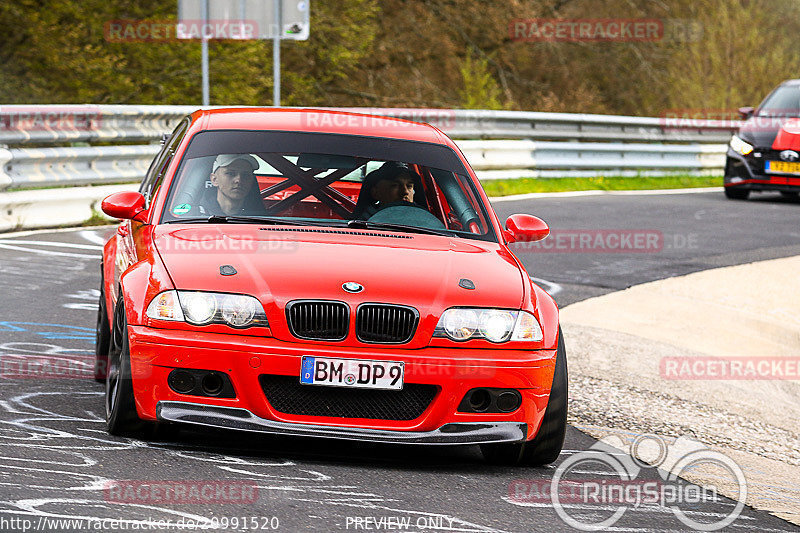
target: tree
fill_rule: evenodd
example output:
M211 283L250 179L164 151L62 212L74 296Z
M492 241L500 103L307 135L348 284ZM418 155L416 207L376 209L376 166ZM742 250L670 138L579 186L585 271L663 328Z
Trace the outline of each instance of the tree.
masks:
M461 107L467 109L502 109L503 107L500 102L500 88L488 68L488 58L474 58L472 52L468 52L461 65L460 70L463 81L463 88L460 92Z

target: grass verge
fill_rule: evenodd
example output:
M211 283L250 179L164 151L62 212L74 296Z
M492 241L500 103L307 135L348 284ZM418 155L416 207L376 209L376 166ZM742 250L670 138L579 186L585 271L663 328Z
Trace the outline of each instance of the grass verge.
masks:
M591 190L636 190L669 189L708 187L722 187L722 180L721 176L670 175L661 177L623 177L605 176L578 178L567 177L561 178L530 178L491 180L481 181L482 185L488 196L492 197L541 192L557 192Z

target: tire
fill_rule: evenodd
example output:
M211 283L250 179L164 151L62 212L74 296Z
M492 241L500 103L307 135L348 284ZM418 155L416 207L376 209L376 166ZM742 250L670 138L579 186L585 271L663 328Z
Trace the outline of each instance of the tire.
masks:
M749 197L750 191L749 189L745 189L727 186L724 189L725 196L729 199L740 200L745 200Z
M104 291L104 283L101 275L100 293L96 327L95 357L94 380L100 383L105 383L108 363L108 355L111 342L111 330L108 316Z
M106 391L105 398L107 431L113 435L135 436L143 431L146 425L138 416L136 411L133 393L127 322L121 296L114 313L114 325L111 337L111 344L108 356L108 367L106 375Z
M551 390L544 416L538 432L533 440L522 443L485 444L480 446L485 460L493 464L533 466L540 466L554 462L558 457L563 446L567 422L568 392L568 375L566 353L563 337L559 326L556 362Z

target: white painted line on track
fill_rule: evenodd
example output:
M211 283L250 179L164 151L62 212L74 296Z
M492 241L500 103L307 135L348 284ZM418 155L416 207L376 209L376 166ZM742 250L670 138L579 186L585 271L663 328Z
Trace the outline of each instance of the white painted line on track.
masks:
M4 233L0 233L0 238L6 239L7 238L23 237L27 236L52 233L65 233L85 230L85 227L78 227L74 228L65 228L45 229L29 230L17 232ZM116 227L116 223L103 226L94 226L92 227L98 229L105 228L111 228Z
M675 189L647 190L630 190L626 191L604 190L568 191L562 192L532 193L513 195L498 197L489 197L490 202L494 203L501 202L525 200L543 198L561 198L591 196L613 195L620 195L624 196L633 195L664 195L687 194L693 194L713 192L722 192L722 187L705 187L703 188Z
M531 277L531 280L542 287L551 297L559 293L563 290L563 287L556 283L552 282L539 278Z
M706 187L704 188L672 189L654 190L638 190L616 191L604 191L608 194L613 195L664 195L687 194L692 194L714 192L723 192L723 187Z
M103 249L103 246L93 245L89 245L69 243L60 242L44 241L14 240L0 240L0 244L13 245L19 244L56 247L63 248L68 248L90 250L95 250L99 251Z
M95 244L100 245L101 249L106 244L106 240L95 232L93 231L84 230L79 233L80 236L86 240Z
M100 259L101 255L93 255L77 254L65 252L60 252L48 250L37 249L18 246L14 246L0 242L0 248L18 251L29 252L38 254L55 256L72 257L84 259Z

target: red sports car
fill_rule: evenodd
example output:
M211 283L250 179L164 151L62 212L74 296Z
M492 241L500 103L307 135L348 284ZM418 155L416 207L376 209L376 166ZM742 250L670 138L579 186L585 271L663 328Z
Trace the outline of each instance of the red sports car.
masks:
M550 230L542 220L526 214L509 216L504 229L465 158L455 144L436 127L401 120L332 111L239 108L196 112L181 121L153 162L138 192L117 193L103 200L103 211L123 221L104 248L97 332L97 379L105 382L107 426L111 434L133 434L160 422L297 436L436 445L479 444L488 461L540 465L556 460L564 440L567 404L567 363L555 301L531 280L508 243L545 239Z

